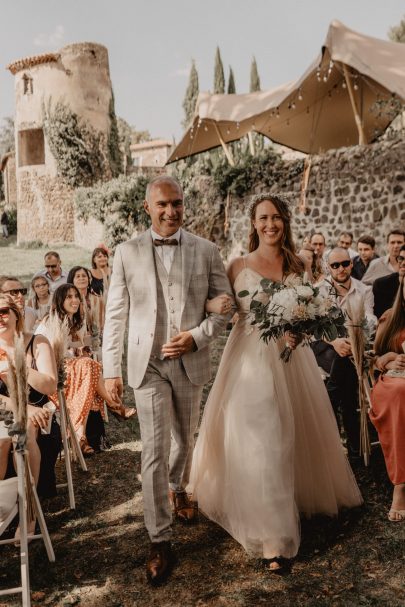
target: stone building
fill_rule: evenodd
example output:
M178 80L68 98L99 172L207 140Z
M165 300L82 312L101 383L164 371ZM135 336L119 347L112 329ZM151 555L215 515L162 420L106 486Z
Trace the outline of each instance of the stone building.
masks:
M15 156L14 152L7 152L0 160L0 170L3 175L3 183L5 206L8 209L17 209L17 188L16 175Z
M133 162L133 166L140 168L148 167L152 168L163 167L168 159L172 148L172 143L167 140L155 139L157 140L153 140L131 145L131 155Z
M89 236L100 241L100 234L93 235L94 226L83 226L75 217L73 202L73 189L79 185L91 185L91 180L108 179L112 176L111 161L111 135L113 128L113 96L109 71L108 52L104 46L93 43L79 43L65 46L59 52L24 58L11 64L8 68L15 77L15 130L17 205L18 216L17 235L18 243L37 240L44 242L73 242L89 245ZM81 176L83 183L77 182Z

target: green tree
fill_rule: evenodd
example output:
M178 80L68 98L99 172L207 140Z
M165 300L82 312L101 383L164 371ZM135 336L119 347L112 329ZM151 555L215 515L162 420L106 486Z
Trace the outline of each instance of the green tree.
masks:
M199 91L199 82L198 73L196 67L194 59L192 63L189 76L189 80L185 95L183 102L184 115L184 119L182 123L183 128L186 129L191 123L193 119L196 104Z
M116 177L123 173L123 157L120 146L118 123L115 111L115 105L114 92L111 90L111 97L109 106L110 128L108 139L108 143L109 161L112 177Z
M236 92L236 88L234 74L232 67L230 67L229 70L229 74L227 92L229 94L235 94Z
M147 130L138 131L135 126L132 126L132 143L135 144L142 143L147 141L151 141L152 138L150 132Z
M0 128L0 157L5 154L11 151L15 148L14 125L14 121L12 117L6 117L2 120L5 124Z
M388 35L389 39L394 42L405 43L405 15L399 24L399 25L390 28Z
M222 61L219 47L217 45L215 57L214 78L214 85L213 94L225 94L225 81L224 70Z
M257 64L255 57L253 57L251 65L250 76L250 92L254 92L259 91L261 90L261 86L260 79L258 71Z
M118 133L119 143L124 165L124 173L126 173L126 168L132 165L131 149L130 148L132 141L132 130L130 125L122 118L118 117L117 122Z

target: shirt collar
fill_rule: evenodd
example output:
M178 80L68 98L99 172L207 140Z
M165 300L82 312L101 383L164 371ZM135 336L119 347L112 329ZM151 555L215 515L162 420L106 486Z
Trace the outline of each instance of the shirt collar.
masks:
M177 239L180 244L181 232L181 228L179 228L174 234L167 238L173 239ZM164 237L158 234L151 228L151 235L153 240L158 239L156 240L160 240L164 239Z

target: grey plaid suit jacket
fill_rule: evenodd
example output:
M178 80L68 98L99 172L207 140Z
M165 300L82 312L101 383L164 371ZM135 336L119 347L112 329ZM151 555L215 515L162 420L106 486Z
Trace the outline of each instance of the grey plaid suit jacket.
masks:
M154 261L152 237L149 229L141 235L118 246L115 253L111 283L109 289L106 310L106 319L103 334L103 366L105 378L120 377L125 329L128 320L128 384L136 390L142 382L151 354L156 324L156 273ZM190 331L198 349L183 356L182 361L188 377L193 384L202 385L210 379L210 362L209 343L224 329L229 317L215 314L206 315L204 307L207 298L212 298L222 293L227 293L232 296L232 290L216 245L209 241L194 235L182 229L181 236L182 270L181 331Z

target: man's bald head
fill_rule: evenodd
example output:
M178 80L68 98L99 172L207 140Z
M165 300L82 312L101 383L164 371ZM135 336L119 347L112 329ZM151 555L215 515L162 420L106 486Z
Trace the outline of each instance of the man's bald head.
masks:
M182 187L178 181L174 178L170 176L166 175L161 175L151 180L148 184L146 189L145 198L146 202L150 202L151 198L151 193L155 188L159 188L162 186L169 186L172 188L176 188L179 192L181 194L181 198L183 198L183 191Z

